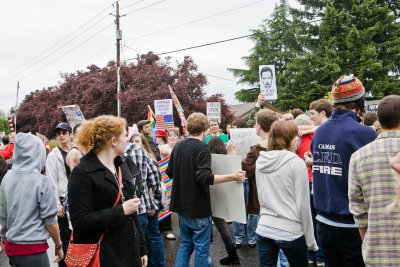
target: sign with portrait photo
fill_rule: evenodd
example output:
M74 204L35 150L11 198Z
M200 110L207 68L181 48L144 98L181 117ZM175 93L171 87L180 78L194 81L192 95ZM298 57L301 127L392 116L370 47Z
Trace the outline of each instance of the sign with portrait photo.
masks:
M264 96L266 100L275 100L278 98L277 95L276 81L275 70L275 65L260 65L259 67L260 87L260 91Z

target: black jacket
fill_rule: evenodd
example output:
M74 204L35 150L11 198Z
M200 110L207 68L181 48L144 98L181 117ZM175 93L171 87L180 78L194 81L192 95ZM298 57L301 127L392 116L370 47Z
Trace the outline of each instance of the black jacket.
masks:
M81 158L80 162L73 170L69 179L68 187L69 205L71 220L73 228L73 233L74 243L87 244L97 243L104 232L104 237L101 243L100 252L100 260L101 266L119 266L123 267L128 266L141 266L141 256L147 255L145 239L140 227L137 213L127 216L123 215L122 198L117 205L113 206L117 198L118 192L118 186L114 176L99 160L93 151L90 152ZM126 164L122 164L121 158L117 157L114 162L116 168L121 167L123 179L123 194L127 200L133 197L134 189L130 181L131 175Z
M145 137L149 143L150 147L150 148L155 155L158 162L159 161L161 160L160 154L160 151L158 147L154 142L152 138L146 134L144 134Z

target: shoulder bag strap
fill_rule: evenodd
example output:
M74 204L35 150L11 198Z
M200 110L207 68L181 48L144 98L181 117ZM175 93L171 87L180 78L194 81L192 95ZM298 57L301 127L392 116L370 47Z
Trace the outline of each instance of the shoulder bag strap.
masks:
M122 175L120 166L118 172L119 188L118 195L116 200L114 204L115 207L117 205L119 201L121 196L122 186ZM102 234L98 243L100 243L102 240L104 236L104 234ZM73 232L72 230L71 237L70 241L73 241Z

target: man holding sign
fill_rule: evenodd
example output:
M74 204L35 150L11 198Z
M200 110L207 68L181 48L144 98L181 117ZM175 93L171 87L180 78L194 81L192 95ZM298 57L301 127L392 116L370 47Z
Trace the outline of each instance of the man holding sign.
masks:
M240 170L233 174L221 175L214 175L211 171L211 155L209 146L203 142L207 134L208 126L208 121L206 116L201 113L193 113L188 118L188 131L190 136L176 144L172 151L167 171L168 176L174 178L172 189L171 203L170 210L178 213L180 222L180 229L181 239L180 246L176 260L175 266L188 266L191 255L195 250L194 266L211 266L211 261L209 255L211 231L212 227L211 220L212 210L211 212L210 191L209 185L232 181L243 182L245 177L245 172Z

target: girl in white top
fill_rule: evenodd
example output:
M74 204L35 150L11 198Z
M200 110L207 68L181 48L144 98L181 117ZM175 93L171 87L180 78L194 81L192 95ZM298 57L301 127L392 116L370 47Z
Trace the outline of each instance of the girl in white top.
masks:
M318 248L314 237L312 220L310 207L309 192L308 175L305 163L294 153L297 143L298 130L294 123L283 121L277 121L272 124L268 139L267 152L261 152L256 164L256 180L260 205L260 219L256 230L257 236L257 243L260 266L276 266L279 249L282 249L291 267L304 266L308 266L308 262L307 249L316 251Z
M171 155L172 150L176 144L179 140L179 138L178 134L175 129L168 129L167 132L167 143L159 147L161 156L161 159L163 159Z

